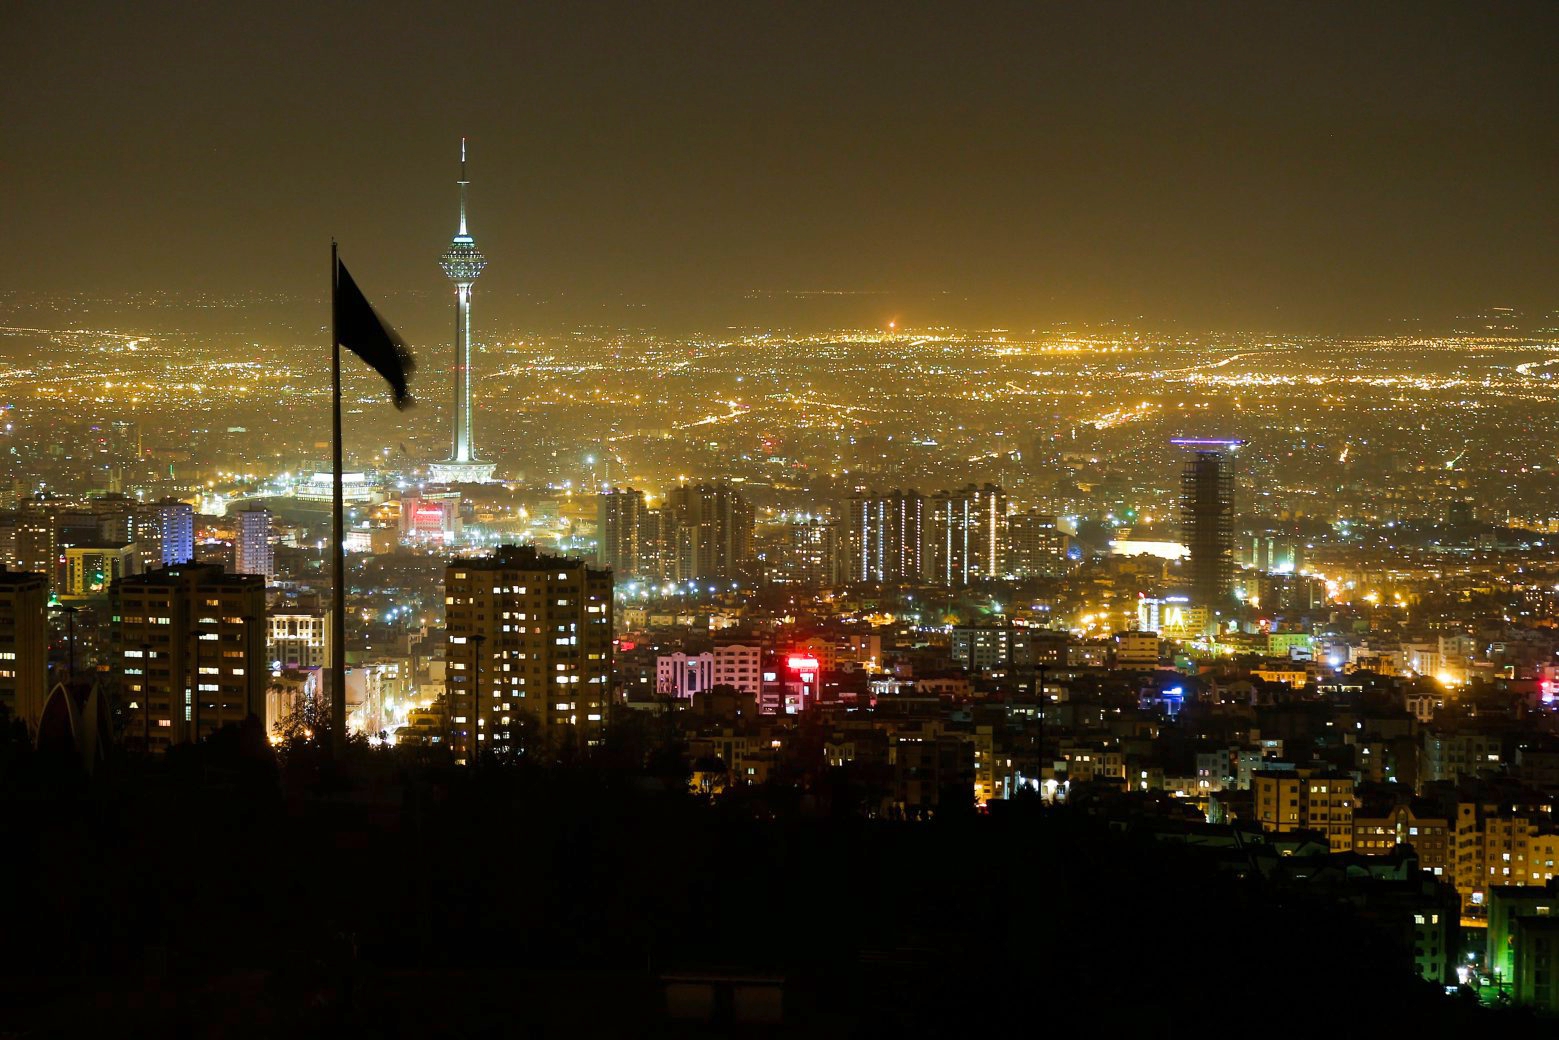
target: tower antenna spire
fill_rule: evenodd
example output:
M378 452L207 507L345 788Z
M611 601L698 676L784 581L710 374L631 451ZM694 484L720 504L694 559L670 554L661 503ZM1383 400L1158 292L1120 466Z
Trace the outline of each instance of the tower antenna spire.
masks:
M461 142L461 156L460 177L458 182L460 191L460 219L458 235L464 237L468 236L467 223L467 189L469 182L467 175L467 150L466 139L463 135Z

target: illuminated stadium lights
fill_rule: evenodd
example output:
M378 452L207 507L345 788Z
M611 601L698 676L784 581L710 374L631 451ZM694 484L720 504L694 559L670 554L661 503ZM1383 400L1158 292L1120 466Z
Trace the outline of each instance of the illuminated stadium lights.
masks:
M1171 438L1170 443L1177 446L1186 447L1235 449L1246 443L1239 439L1209 438Z

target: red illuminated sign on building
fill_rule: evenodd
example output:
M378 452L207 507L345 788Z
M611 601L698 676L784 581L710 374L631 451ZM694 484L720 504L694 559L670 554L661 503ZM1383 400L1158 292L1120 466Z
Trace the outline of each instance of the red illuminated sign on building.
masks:
M791 654L787 660L787 665L792 671L804 674L816 674L819 670L819 662L814 656L802 654Z

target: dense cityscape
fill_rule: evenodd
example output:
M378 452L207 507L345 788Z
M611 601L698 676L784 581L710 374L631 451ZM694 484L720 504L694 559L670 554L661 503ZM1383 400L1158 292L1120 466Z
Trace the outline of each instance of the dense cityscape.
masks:
M58 251L96 265L76 284L41 250L0 256L0 816L10 896L0 1036L203 1035L941 1036L1055 1030L1174 1035L1246 1025L1276 1036L1401 1030L1424 1036L1550 1029L1559 1006L1559 485L1559 312L1540 277L1547 197L1523 171L1550 169L1518 119L1548 102L1523 74L1527 12L1468 37L1483 81L1454 98L1413 93L1437 67L1395 34L1460 57L1462 38L1436 23L1336 14L1394 42L1382 55L1292 11L1229 20L1309 81L1315 32L1356 75L1378 58L1394 78L1354 94L1280 82L1205 39L1231 12L1134 10L1245 86L1092 35L1088 14L989 11L967 38L924 12L833 26L852 57L797 72L788 56L815 43L813 26L751 12L580 27L559 13L526 16L562 50L511 63L471 117L496 145L418 109L409 90L330 146L321 195L358 181L311 292L291 275L307 166L321 118L207 69L216 129L255 128L178 160L256 178L245 188L147 190L171 152L115 140L105 116L164 83L48 103L140 187L109 195L101 164L66 149L61 176L86 193L79 222L12 157L0 155L10 241L37 240L36 206ZM922 139L881 139L868 113L901 90ZM405 75L448 100L480 95L430 59ZM239 261L189 247L184 195ZM1499 185L1450 204L1462 154ZM81 25L83 56L151 30ZM262 18L246 66L279 91ZM341 168L389 140L438 152ZM961 84L930 83L921 58L944 47ZM730 99L670 58L699 51ZM1055 108L1032 149L1008 123ZM528 192L577 202L578 234ZM1267 162L1284 125L1310 150ZM364 31L392 51L416 35L400 25ZM526 92L572 68L550 109ZM29 8L16 23L49 35L52 15ZM573 89L585 63L614 88ZM290 186L245 209L264 178Z
M1166 840L1202 845L1217 868L1345 891L1401 921L1402 954L1423 979L1500 1001L1547 1001L1517 962L1555 892L1559 653L1553 476L1559 460L1536 436L1559 336L1497 309L1433 340L1160 339L1126 331L1028 333L879 330L802 337L748 332L716 343L586 331L548 341L476 341L474 425L495 478L483 484L433 483L441 395L429 377L401 434L367 383L351 407L367 416L348 460L348 726L370 744L462 764L558 761L600 752L614 727L662 734L692 797L715 802L785 787L816 797L848 780L850 811L871 819L926 820L1024 798L1087 808ZM121 755L158 754L254 716L281 746L328 692L328 463L310 405L277 411L274 400L318 396L306 344L253 345L247 361L183 335L16 328L5 385L7 511L1 514L8 705L37 746L72 743L88 770Z

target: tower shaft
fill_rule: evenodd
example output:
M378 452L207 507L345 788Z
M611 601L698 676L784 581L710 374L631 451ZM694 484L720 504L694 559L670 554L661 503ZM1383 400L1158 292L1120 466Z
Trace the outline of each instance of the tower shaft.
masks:
M470 304L473 286L469 283L457 284L456 335L456 358L454 388L454 423L451 462L468 463L476 460L472 419L471 380Z
M475 447L472 384L472 348L470 311L473 286L486 264L486 259L476 247L467 227L467 194L469 182L466 172L466 144L462 138L459 186L459 226L451 244L440 258L441 269L456 287L456 315L451 455L447 461L433 464L431 471L435 481L452 483L485 482L491 479L495 465L480 458Z

